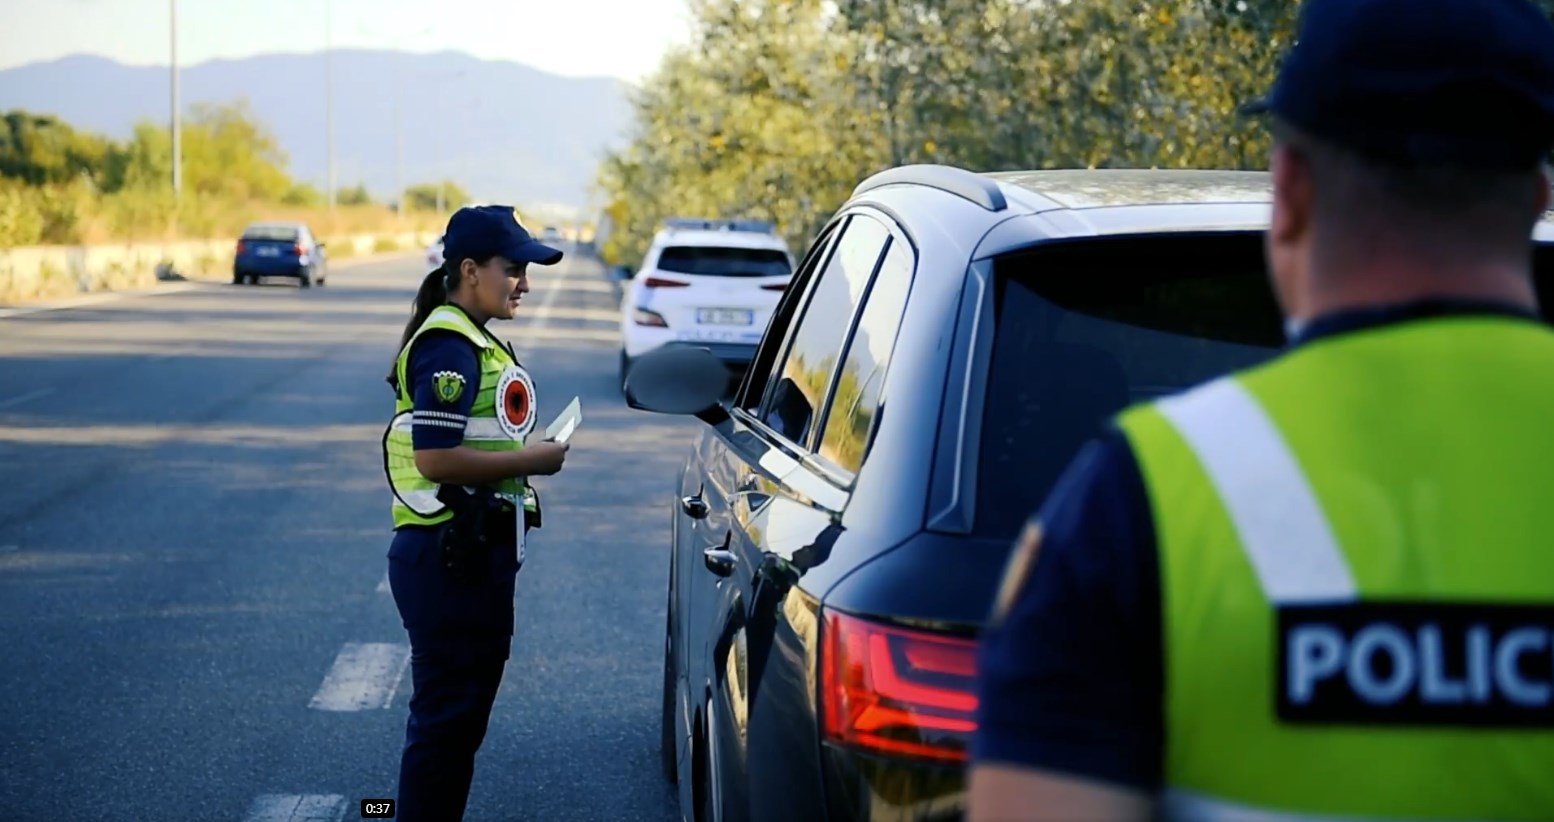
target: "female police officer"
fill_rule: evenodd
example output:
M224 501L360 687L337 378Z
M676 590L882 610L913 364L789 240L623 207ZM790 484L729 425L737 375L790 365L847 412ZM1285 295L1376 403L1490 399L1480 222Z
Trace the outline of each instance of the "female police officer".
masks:
M425 277L389 381L396 391L396 414L384 438L385 465L394 493L394 538L388 556L392 594L410 638L413 691L400 771L398 818L452 820L463 817L476 752L482 741L511 644L515 576L522 561L523 524L538 513L525 477L559 472L568 446L549 442L523 445L535 419L534 384L508 347L484 328L490 319L510 319L528 288L527 265L555 265L563 254L534 240L507 206L462 208L450 218L445 237L445 264Z

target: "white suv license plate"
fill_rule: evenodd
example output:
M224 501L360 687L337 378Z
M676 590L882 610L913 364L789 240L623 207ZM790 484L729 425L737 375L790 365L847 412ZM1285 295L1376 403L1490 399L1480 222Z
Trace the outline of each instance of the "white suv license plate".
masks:
M749 326L753 324L753 311L741 309L704 308L697 310L696 317L697 323L701 325L744 326Z

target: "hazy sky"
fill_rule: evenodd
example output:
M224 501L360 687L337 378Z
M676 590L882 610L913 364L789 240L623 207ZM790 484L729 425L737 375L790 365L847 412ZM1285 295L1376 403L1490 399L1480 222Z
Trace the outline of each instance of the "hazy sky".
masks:
M611 75L634 82L655 68L667 47L687 40L688 22L685 0L311 0L178 0L179 60L181 65L261 53L322 51L326 44L325 6L331 8L332 40L336 47L400 49L427 52L455 49L488 59L506 59L567 76ZM95 54L132 64L168 64L169 0L0 0L0 69L81 52Z

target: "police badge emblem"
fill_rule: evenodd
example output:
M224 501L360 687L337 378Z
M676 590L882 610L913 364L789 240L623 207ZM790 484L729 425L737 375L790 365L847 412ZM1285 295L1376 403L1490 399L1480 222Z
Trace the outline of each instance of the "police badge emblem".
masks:
M434 391L440 401L447 404L451 404L455 402L462 396L466 383L464 376L458 372L448 371L439 371L434 374Z
M533 430L536 421L535 390L531 377L522 367L514 366L506 369L499 380L496 393L498 424L510 439L521 441Z

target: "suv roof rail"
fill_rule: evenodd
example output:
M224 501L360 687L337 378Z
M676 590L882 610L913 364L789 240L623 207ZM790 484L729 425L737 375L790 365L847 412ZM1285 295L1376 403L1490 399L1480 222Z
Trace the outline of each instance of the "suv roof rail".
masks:
M928 186L965 199L989 211L997 212L1005 210L1008 206L1007 199L996 181L967 170L947 165L917 164L898 167L877 173L861 182L852 193L855 197L868 191L894 184L908 184Z
M775 222L770 221L743 219L681 218L668 218L663 221L663 228L674 230L737 231L770 234L776 234Z

